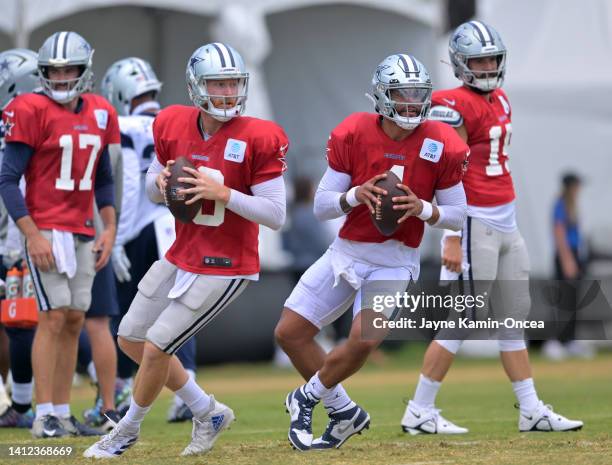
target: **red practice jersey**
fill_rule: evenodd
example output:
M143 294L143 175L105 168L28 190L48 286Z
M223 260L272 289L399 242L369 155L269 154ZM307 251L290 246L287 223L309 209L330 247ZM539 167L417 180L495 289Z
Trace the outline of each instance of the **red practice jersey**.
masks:
M21 142L33 148L34 152L25 171L26 187L26 205L31 216L39 229L57 229L94 237L93 216L94 189L97 167L104 148L110 144L120 144L120 135L116 111L104 98L93 94L81 94L82 104L79 113L71 112L45 95L37 94L25 94L15 98L3 112L3 117L6 128L6 142Z
M467 142L471 150L469 166L463 180L468 205L490 207L506 204L515 199L515 193L508 163L507 149L510 143L512 131L511 122L511 108L505 93L500 88L490 92L490 101L483 95L462 86L454 89L433 92L432 105L444 106L459 112L463 119L463 124L467 131L468 138Z
M281 127L272 122L250 117L236 117L227 122L206 142L200 133L198 120L199 110L193 107L175 105L162 110L155 119L153 130L158 161L163 165L169 160L183 156L189 159L196 168L227 187L252 196L250 187L281 176L285 168L285 156L288 146L288 139ZM246 275L259 273L258 239L259 225L240 216L226 208L222 202L205 200L200 213L188 225L175 220L176 240L165 255L167 259L181 269L200 274L223 275Z
M394 141L387 136L382 129L378 115L369 113L354 113L334 129L328 141L327 154L329 165L333 170L351 175L351 187L363 184L374 176L383 173L397 165L403 173L402 182L410 188L420 199L432 201L436 190L450 188L461 181L469 150L467 146L449 125L433 121L427 121L418 126L411 135L402 141ZM419 247L424 231L424 222L416 217L409 217L392 236L384 236L374 227L368 207L360 204L350 212L338 236L352 241L379 243L391 239L397 240L412 248Z

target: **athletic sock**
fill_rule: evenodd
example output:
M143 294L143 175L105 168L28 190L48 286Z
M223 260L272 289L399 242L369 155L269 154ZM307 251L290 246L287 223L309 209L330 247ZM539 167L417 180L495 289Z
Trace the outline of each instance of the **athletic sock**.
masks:
M61 418L69 418L71 415L70 409L70 405L68 404L53 404L53 409L56 415Z
M538 405L540 400L535 389L533 378L528 378L521 381L512 382L512 386L518 402L521 413L528 416Z
M151 406L143 407L139 406L132 397L131 400L130 405L124 417L121 421L127 428L131 430L136 431L140 429L140 425L151 408Z
M178 407L184 405L185 403L178 394L175 393L174 400L174 405ZM195 380L195 373L194 371L190 369L186 369L187 374L188 372L189 377L191 380Z
M328 412L333 411L337 411L350 404L353 403L352 401L343 387L339 382L337 385L330 389L322 396L324 406Z
M413 402L422 408L434 408L436 397L442 383L431 379L421 374L414 394Z
M196 417L200 418L207 414L210 407L210 396L197 384L195 380L190 377L186 383L174 393L186 404L193 414Z
M36 419L38 419L46 415L53 414L54 412L54 408L53 403L50 402L46 403L38 403L36 406Z
M324 396L329 395L332 389L325 386L320 380L317 371L305 385L305 391L308 392L318 399L320 399Z
M23 405L27 405L28 409L26 411L31 407L32 399L32 392L33 384L32 382L26 383L18 383L14 382L13 384L11 397L14 406L17 404Z

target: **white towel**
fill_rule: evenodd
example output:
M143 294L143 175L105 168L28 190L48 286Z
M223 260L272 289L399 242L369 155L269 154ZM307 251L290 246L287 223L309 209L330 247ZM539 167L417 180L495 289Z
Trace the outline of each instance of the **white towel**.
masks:
M168 298L174 299L178 298L184 294L194 282L198 276L198 274L182 270L183 269L178 268L176 274L175 283L171 290L169 291Z
M362 280L356 273L354 268L355 260L351 257L332 247L331 250L331 262L334 275L334 283L333 287L337 286L342 278L347 281L348 284L356 290L360 288L362 284Z
M54 230L52 232L52 247L57 271L60 273L65 273L70 280L75 276L77 268L76 252L74 238L73 234L71 232Z

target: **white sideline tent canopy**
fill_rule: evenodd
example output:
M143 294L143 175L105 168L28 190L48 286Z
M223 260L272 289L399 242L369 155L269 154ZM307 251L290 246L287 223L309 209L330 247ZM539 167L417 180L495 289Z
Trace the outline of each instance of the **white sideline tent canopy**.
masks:
M517 194L518 223L530 253L532 273L538 276L551 276L553 262L552 207L560 188L560 178L564 172L575 171L585 180L580 206L580 214L584 231L595 242L609 251L612 234L612 217L609 204L612 200L612 150L609 145L612 129L612 2L605 0L578 2L571 0L543 0L536 2L525 0L480 0L477 4L478 17L498 29L508 49L508 59L505 88L513 110L513 134L509 152L511 169ZM459 84L446 65L441 65L438 74L441 87L453 87ZM448 35L440 40L440 55L447 60Z
M330 130L351 112L372 110L364 96L376 65L388 54L406 50L421 59L436 78L437 43L445 16L442 0L134 0L0 0L0 49L22 46L37 50L47 36L58 30L74 30L84 36L95 48L94 71L99 80L111 62L127 56L139 56L150 61L164 84L161 97L162 104L189 103L183 75L188 56L200 45L215 40L227 42L240 51L247 63L251 76L247 114L276 120L284 127L291 141L289 153L289 175L309 176L317 180L325 169L324 148ZM276 270L286 264L287 260L280 247L280 236L262 227L261 244L262 267Z

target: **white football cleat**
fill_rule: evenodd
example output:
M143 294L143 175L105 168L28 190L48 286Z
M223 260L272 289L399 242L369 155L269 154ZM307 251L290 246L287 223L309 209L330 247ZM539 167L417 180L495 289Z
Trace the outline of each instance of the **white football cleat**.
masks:
M228 428L231 422L235 420L235 416L231 408L215 400L211 394L210 399L210 408L207 414L200 418L193 417L192 440L190 444L184 449L181 455L185 456L202 454L211 450L215 442L222 431Z
M134 445L138 439L139 430L134 431L130 430L120 423L115 423L112 430L91 446L82 455L87 458L116 458L123 454L126 450ZM109 419L113 424L112 420Z
M570 420L559 414L555 413L550 405L545 405L541 400L539 404L529 415L519 414L519 420L518 424L520 432L554 432L575 431L580 430L583 426L583 422L578 420Z
M412 435L422 434L463 434L468 433L469 429L458 426L449 421L440 415L440 410L435 408L423 408L419 406L411 400L408 404L401 422L403 431Z

